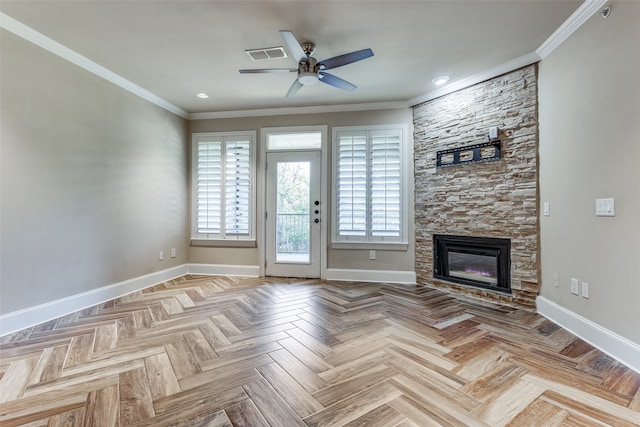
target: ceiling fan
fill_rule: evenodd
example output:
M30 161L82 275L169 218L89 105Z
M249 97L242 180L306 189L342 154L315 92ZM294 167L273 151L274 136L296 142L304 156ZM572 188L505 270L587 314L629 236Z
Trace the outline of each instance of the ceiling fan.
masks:
M285 97L292 97L305 85L315 84L319 81L343 90L352 91L356 88L356 86L334 75L330 74L325 71L365 59L374 55L371 49L365 49L341 55L320 61L317 60L312 56L315 50L315 44L309 42L299 43L294 34L288 30L281 30L280 34L288 51L292 57L298 61L298 68L249 69L242 69L238 71L243 74L256 73L270 73L297 72L298 76L291 86Z

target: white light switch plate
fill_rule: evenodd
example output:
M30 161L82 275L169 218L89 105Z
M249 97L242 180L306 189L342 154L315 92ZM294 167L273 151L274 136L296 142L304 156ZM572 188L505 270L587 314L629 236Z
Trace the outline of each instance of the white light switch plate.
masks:
M596 216L615 216L615 207L614 198L604 198L602 199L596 199Z

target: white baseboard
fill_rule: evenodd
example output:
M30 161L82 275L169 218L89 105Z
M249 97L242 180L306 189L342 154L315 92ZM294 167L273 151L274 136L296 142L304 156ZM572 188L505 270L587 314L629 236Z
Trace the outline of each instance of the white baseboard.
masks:
M256 265L232 265L210 264L186 264L187 271L189 274L204 275L220 275L237 276L260 277L260 268Z
M640 373L640 345L625 338L543 297L538 296L536 300L537 308L538 313L561 326L578 337L624 364L636 372Z
M151 286L187 274L186 264L127 280L46 303L5 314L0 316L0 336L14 332L93 306Z
M401 271L379 270L337 269L326 269L326 280L363 282L361 281L374 282L379 282L405 284L416 284L416 275L414 271Z

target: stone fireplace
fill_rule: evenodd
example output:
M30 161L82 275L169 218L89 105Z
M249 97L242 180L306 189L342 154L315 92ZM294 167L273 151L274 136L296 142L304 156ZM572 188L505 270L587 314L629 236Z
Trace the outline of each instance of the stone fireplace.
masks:
M538 259L537 126L537 86L536 65L531 65L465 89L414 106L416 267L418 283L477 298L535 311L535 299L538 292ZM437 167L438 152L463 148L487 142L489 127L499 127L500 157L492 161ZM496 252L479 252L473 249L461 252L455 241L448 246L447 265L437 254L437 236L502 241L502 252L508 250L510 259L507 264L494 264ZM461 263L492 265L492 270L479 273L457 266ZM499 278L504 281L498 286Z

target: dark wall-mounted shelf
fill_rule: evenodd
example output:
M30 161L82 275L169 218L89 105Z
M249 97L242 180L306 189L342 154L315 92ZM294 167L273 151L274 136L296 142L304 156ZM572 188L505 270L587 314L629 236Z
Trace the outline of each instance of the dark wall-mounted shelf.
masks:
M437 167L447 167L464 164L500 160L501 142L498 140L462 147L444 150L437 152Z

